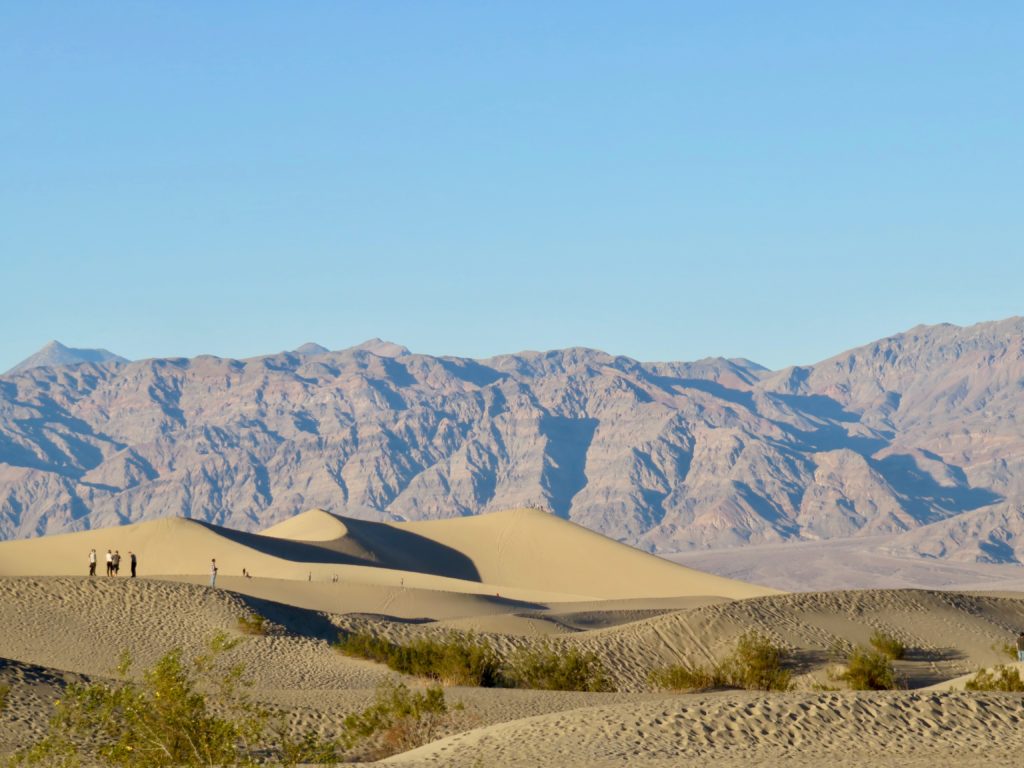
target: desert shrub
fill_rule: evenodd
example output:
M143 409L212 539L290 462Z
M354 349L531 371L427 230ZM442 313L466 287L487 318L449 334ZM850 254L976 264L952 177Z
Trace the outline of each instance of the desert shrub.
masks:
M10 685L5 683L0 683L0 714L6 709L11 689Z
M554 648L546 642L537 647L520 649L513 655L504 674L509 684L514 687L550 690L575 691L610 691L614 690L601 661L595 653L582 651L575 648Z
M421 637L404 644L396 644L368 633L353 633L342 637L336 646L342 653L383 663L398 672L432 679L445 684L467 685L487 687L514 687L556 690L607 691L612 687L602 664L596 654L572 648L556 649L545 643L535 648L519 649L504 663L486 639L477 639L472 633L465 635L453 632L442 638Z
M876 651L870 651L861 647L856 647L850 654L847 660L846 670L836 678L845 681L851 690L893 690L898 687L895 672L887 655Z
M974 677L965 683L965 689L969 691L991 691L1014 692L1024 692L1024 681L1021 677L1018 669L999 664L991 671L983 669L978 671Z
M904 657L906 650L905 645L895 637L881 631L876 630L871 636L869 640L870 645L879 653L892 660L898 660Z
M465 635L453 632L442 638L422 637L405 644L395 644L368 633L352 633L342 638L336 646L342 653L387 664L390 668L403 673L433 679L445 684L495 687L503 684L500 659L486 639L478 640L472 633Z
M256 612L251 612L237 618L238 629L243 633L250 635L267 635L269 628L267 618Z
M379 688L374 703L360 712L350 714L344 718L342 743L349 749L368 741L374 747L373 756L379 758L411 749L434 740L439 728L447 722L448 709L442 687L434 685L421 692L413 692L403 684L389 683Z
M46 737L19 757L28 765L71 765L81 751L89 760L112 766L151 768L167 766L246 765L251 763L242 746L260 730L260 714L252 710L236 720L212 714L205 697L195 689L197 668L185 664L180 648L166 653L151 669L145 671L142 682L71 684L56 703ZM235 684L235 671L230 670L227 678L217 681L221 687L232 688ZM125 655L119 671L126 674L131 660Z
M783 667L784 651L781 647L775 645L766 637L754 631L743 633L738 640L733 654L722 663L726 676L732 686L746 689L770 691L774 690L785 691L792 687L790 672Z
M648 677L650 684L657 688L671 690L689 690L724 687L729 684L720 665L714 665L710 667L680 664L652 671Z
M1011 643L1004 643L1000 645L993 645L992 648L1001 655L1008 658L1014 662L1018 661L1018 652L1015 644Z
M144 671L140 681L102 682L69 685L55 705L44 739L13 757L12 765L72 767L84 759L86 763L123 768L196 768L200 766L253 766L264 762L268 756L285 766L297 765L290 759L324 755L332 750L311 736L303 735L293 755L287 755L265 737L271 713L253 704L244 696L244 669L238 665L226 667L218 661L221 654L238 643L222 633L212 639L209 652L187 663L180 648L169 651L151 668ZM118 673L126 676L132 660L124 653ZM200 688L213 690L214 694L201 693Z
M785 691L792 688L791 673L783 667L785 654L782 648L773 644L770 639L756 632L750 631L741 635L732 654L722 661L709 667L699 666L677 665L654 671L649 675L649 681L656 687L674 690L726 687L770 691L774 690Z

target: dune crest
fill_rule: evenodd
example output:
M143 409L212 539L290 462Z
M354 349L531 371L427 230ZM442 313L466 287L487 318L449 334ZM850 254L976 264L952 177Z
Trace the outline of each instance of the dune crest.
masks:
M70 534L0 543L0 576L85 575L89 549L97 549L100 575L107 548L121 551L124 576L127 572L127 552L137 553L141 576L208 576L211 559L216 558L221 576L239 576L244 572L263 578L376 584L464 593L495 594L520 600L555 602L607 599L709 596L736 599L778 593L772 589L708 574L658 558L539 510L517 509L474 517L418 523L377 523L337 516L316 508L255 534L178 517Z

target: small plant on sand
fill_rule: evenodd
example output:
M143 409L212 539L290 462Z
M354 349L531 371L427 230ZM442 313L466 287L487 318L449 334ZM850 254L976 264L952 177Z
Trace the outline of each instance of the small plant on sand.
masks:
M752 690L785 691L792 688L791 674L783 665L785 654L784 649L772 643L769 638L751 630L741 635L732 654L724 660L709 667L697 665L678 665L655 671L650 674L649 679L654 686L674 690L687 690L707 688L732 687Z
M1018 653L1015 644L1009 643L1005 643L997 645L993 644L992 649L1000 655L1005 657L1015 662L1018 661Z
M244 694L244 670L240 665L226 666L220 661L221 655L239 643L221 632L212 639L208 652L187 663L180 648L169 651L151 668L143 672L141 679L69 685L56 703L46 734L41 741L14 756L11 765L71 768L83 763L126 768L191 768L214 766L253 766L264 763L269 755L281 765L295 765L265 738L270 712L254 704ZM117 673L124 679L131 668L131 658L124 653ZM303 737L299 741L313 743L315 739Z
M362 745L374 760L411 749L434 740L439 729L447 723L449 711L442 687L434 685L421 692L414 692L403 684L388 683L378 689L375 702L364 710L346 716L343 722L342 744L349 750Z
M113 766L156 768L164 766L248 765L241 746L259 730L259 713L247 712L240 720L231 720L211 713L206 699L195 687L198 674L209 670L212 657L229 645L224 637L217 636L210 654L191 667L184 661L181 649L171 650L144 674L142 682L72 684L67 687L61 699L57 700L46 738L16 758L27 765L75 765L81 752L87 760ZM223 690L235 690L239 683L239 672L231 667L213 683ZM128 674L132 659L125 653L117 671L122 677Z
M496 687L502 685L500 659L486 639L478 639L471 633L465 635L453 632L441 638L421 637L404 644L396 644L368 633L352 633L341 638L336 646L342 653L387 664L390 668L403 673L432 679L447 685L465 685L487 687Z
M669 690L695 690L726 687L728 682L720 665L706 666L681 664L651 671L648 677L650 683L654 688Z
M509 684L514 687L549 690L602 692L615 690L599 657L593 652L580 650L572 647L556 648L545 642L536 647L519 649L512 657L504 674Z
M267 619L259 613L253 612L249 612L238 618L237 623L239 631L245 634L262 636L268 634L269 626Z
M887 655L876 651L871 651L861 647L857 647L849 654L846 664L846 670L838 675L836 679L845 681L851 690L893 690L898 688L895 672Z
M999 664L991 671L983 669L978 671L974 677L965 683L965 690L976 691L1024 692L1024 682L1018 669Z
M898 660L903 659L906 651L906 646L899 640L895 637L877 629L871 636L869 640L870 645L879 653L892 660Z
M4 712L7 706L9 696L11 688L9 684L4 683L0 683L0 713Z
M597 654L572 648L555 648L545 642L536 647L520 649L504 662L486 639L479 639L471 633L464 635L453 632L443 637L421 637L403 644L393 643L369 633L359 632L343 636L335 647L344 654L384 663L396 671L430 679L449 685L467 685L485 687L514 687L553 690L608 691L614 689Z
M740 636L732 656L723 662L727 677L732 685L745 689L769 691L783 691L790 690L792 686L790 670L783 669L784 649L772 643L769 638L754 631L749 631Z

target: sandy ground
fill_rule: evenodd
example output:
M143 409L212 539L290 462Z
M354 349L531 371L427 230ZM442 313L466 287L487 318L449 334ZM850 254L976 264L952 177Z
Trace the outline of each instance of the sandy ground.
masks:
M601 659L618 689L614 694L450 687L447 698L464 705L436 741L388 760L389 764L433 766L819 765L852 766L1020 765L1024 747L1024 695L956 691L976 669L1009 662L1002 649L1024 626L1024 596L1014 591L976 594L897 589L780 594L719 580L602 542L527 515L466 532L451 520L405 563L400 550L411 530L394 537L382 527L354 538L350 522L319 514L303 516L254 539L180 521L149 532L100 531L0 545L0 684L11 687L6 706L0 713L0 756L40 737L52 702L69 681L109 678L124 650L143 668L174 646L198 655L218 630L241 638L237 618L255 610L270 619L270 634L245 638L225 659L247 667L254 699L289 712L292 725L335 735L345 714L370 703L378 686L389 679L424 685L371 662L344 657L329 646L341 631L366 630L395 640L468 629L487 637L500 652L543 643L592 651ZM770 695L739 691L673 693L651 690L647 675L653 669L680 662L705 663L728 654L741 633L753 628L786 647L798 690ZM821 692L820 685L834 685L834 649L865 643L875 629L897 636L910 650L895 668L909 690L883 693ZM120 534L147 545L146 563L174 561L185 574L135 579L62 575L66 566L80 573L82 551ZM586 559L587 547L595 547L594 558L616 571L616 583L561 575L554 555L537 544L548 538L573 549L571 565ZM202 563L210 546L223 540L240 547L231 557L259 564L256 579L222 571L215 589L208 586ZM429 562L435 545L458 553L453 563ZM509 562L547 574L545 582L510 571ZM332 551L360 561L323 562ZM40 562L54 564L55 575L36 574ZM473 543L492 534L505 537L503 543ZM474 578L454 576L469 562ZM710 585L734 595L699 593ZM294 558L303 553L321 558L308 564ZM666 578L680 594L667 595ZM347 576L334 582L335 568Z

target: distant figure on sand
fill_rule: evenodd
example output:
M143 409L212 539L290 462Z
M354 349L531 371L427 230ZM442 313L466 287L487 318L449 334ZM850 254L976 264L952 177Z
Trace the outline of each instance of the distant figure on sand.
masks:
M130 559L131 577L134 578L136 577L137 562L137 558L134 552L129 552Z
M112 571L114 576L117 576L119 572L119 568L121 557L118 550L116 550L113 555L112 560Z
M215 559L211 559L210 576L210 586L215 588L216 579L218 571Z
M112 551L108 549L106 556L106 576L113 576L113 556Z
M1018 661L1024 662L1024 631L1021 631L1018 636L1016 645L1017 651Z
M89 563L89 576L94 577L96 573L96 568L97 560L96 549L90 550L88 561Z

